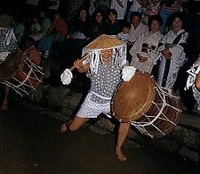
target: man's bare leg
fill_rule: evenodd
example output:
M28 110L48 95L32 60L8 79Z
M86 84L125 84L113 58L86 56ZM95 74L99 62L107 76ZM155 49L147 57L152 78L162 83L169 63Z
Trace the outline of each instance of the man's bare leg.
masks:
M7 110L8 108L8 97L10 89L10 87L6 86L5 85L4 98L2 102L1 109L2 110Z
M90 119L88 118L80 118L82 117L75 116L73 119L68 122L64 123L61 127L61 132L71 131L75 131L77 130Z
M122 147L123 143L124 143L129 131L130 127L130 123L120 123L119 129L118 132L117 144L116 145L115 152L117 156L120 161L126 161L127 159L125 155L123 154Z

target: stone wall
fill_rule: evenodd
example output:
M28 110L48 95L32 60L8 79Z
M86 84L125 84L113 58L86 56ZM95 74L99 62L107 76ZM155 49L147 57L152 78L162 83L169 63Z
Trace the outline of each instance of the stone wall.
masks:
M190 115L182 114L181 119L179 123L175 128L173 132L167 135L157 139L152 139L148 137L143 135L137 130L132 126L130 133L129 131L128 139L142 146L149 146L154 149L165 153L169 153L179 155L186 160L199 164L200 160L200 116L197 112L196 115ZM66 86L62 86L53 87L49 85L41 85L38 89L29 96L30 100L37 103L42 103L44 104L61 115L58 119L62 121L68 120L78 107L82 100L83 94L74 90L75 88L70 89ZM111 133L115 133L115 128L118 121L114 118L110 119L106 117L100 117L94 121L89 123L90 129L101 134Z

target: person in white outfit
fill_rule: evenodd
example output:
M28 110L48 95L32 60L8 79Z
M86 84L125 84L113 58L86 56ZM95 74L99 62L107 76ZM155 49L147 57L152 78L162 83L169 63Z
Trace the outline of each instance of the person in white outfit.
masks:
M142 14L138 12L133 12L131 15L131 28L130 32L131 36L130 41L131 42L134 44L134 43L140 35L141 35L147 31L148 31L148 26L142 23Z
M124 20L125 14L126 14L127 4L127 0L111 0L111 4L110 8L113 9L115 9L116 10L118 15L117 16L117 20Z
M88 120L96 118L102 113L106 114L106 115L110 114L111 108L111 100L115 90L120 82L123 80L128 82L134 74L136 69L132 66L127 66L126 53L126 43L112 36L103 34L98 37L86 46L83 49L83 55L87 55L86 59L84 60L77 59L74 63L74 65L80 73L86 73L87 76L91 81L90 89L85 99L75 117L72 118L69 122L62 124L61 128L61 132L71 131L75 131L85 124ZM72 74L70 70L66 69L61 76L61 80L63 84L69 84L71 81ZM124 161L120 150L116 149L116 154L119 160ZM121 137L123 137L123 129L118 134L118 143L116 144L121 144ZM128 71L128 73L122 73Z
M129 22L126 22L122 23L122 31L117 34L117 38L121 40L122 40L128 44L129 44L130 40L129 42L131 36L129 32L130 32L131 24Z
M154 63L159 55L158 51L157 53L157 48L158 44L162 38L163 36L160 32L159 30L161 25L162 25L162 19L160 15L154 15L150 17L149 18L148 22L149 30L140 36L139 37L136 41L135 43L130 50L130 53L132 57L131 65L132 65L138 69L138 70L146 72L151 73Z
M182 12L177 12L171 15L172 22L172 30L169 31L163 38L159 44L158 49L160 53L160 63L158 75L158 79L157 81L160 86L173 90L175 83L177 79L179 70L184 64L187 59L186 56L185 49L187 42L189 34L189 33L185 31L184 26L185 25L184 21L184 16Z

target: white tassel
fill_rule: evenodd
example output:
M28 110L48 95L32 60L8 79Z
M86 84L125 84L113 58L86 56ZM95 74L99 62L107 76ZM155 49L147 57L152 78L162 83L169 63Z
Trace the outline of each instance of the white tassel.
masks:
M87 54L85 53L90 52L90 70L91 74L96 74L98 73L99 61L101 61L102 63L101 52L104 49L91 49L83 48L82 55ZM127 49L126 48L126 44L123 44L115 47L107 48L108 49L112 49L113 53L112 51L112 59L115 65L121 66L125 59L126 60Z
M73 77L73 75L70 69L66 68L68 69L65 69L63 73L62 73L60 77L61 79L62 84L65 85L69 85L70 84Z

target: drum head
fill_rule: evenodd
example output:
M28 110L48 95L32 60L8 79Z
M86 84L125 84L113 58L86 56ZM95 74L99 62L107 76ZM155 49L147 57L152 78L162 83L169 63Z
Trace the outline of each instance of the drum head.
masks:
M129 122L134 121L141 117L142 115L143 114L147 112L151 105L153 100L154 100L156 93L155 83L154 79L150 74L138 71L135 74L131 79L130 81L120 83L113 97L111 104L111 108L113 115L114 116L118 119L119 119L123 122Z
M17 52L9 54L5 60L1 63L0 64L0 82L4 80L8 80L9 79L13 77L11 76L14 76L18 69L22 66L23 62L23 61L25 58L25 57L22 52Z

